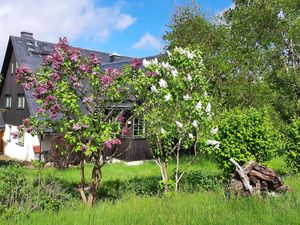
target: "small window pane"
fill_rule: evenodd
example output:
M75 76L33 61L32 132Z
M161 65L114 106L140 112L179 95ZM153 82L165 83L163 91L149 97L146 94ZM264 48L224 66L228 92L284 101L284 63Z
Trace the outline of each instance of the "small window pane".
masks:
M5 108L11 108L11 95L6 95L5 102Z
M11 63L11 74L14 74L15 72L15 68L14 63Z
M20 134L20 136L18 138L18 144L24 146L24 134Z
M145 136L145 126L144 121L143 119L135 118L134 117L133 124L133 136L136 138L144 138Z
M25 106L25 95L23 94L18 94L18 108L24 108Z

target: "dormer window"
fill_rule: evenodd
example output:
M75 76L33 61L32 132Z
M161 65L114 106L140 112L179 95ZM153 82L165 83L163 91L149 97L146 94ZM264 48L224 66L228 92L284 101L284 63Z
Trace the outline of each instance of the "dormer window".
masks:
M5 97L5 108L11 108L12 99L10 94L6 94Z
M24 109L25 107L25 95L23 94L18 94L18 109Z

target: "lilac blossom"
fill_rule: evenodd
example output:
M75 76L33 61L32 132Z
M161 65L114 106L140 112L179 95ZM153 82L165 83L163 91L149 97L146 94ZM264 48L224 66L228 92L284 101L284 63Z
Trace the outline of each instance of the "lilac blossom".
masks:
M81 129L81 126L77 123L73 125L72 129L75 131L77 131Z
M134 59L130 62L131 67L135 69L139 69L140 68L142 64L141 60L140 60L136 58Z

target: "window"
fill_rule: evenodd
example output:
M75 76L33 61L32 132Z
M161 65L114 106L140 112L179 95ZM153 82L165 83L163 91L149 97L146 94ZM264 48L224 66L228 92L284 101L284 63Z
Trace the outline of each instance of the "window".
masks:
M11 108L11 102L12 104L11 100L12 102L11 95L10 94L6 94L5 97L5 108Z
M145 124L143 119L138 118L134 118L133 121L133 137L136 138L144 138L145 136Z
M20 109L24 109L25 105L25 95L23 94L18 94L18 108Z
M15 72L15 67L14 63L11 63L11 74L13 75Z
M10 142L11 140L11 126L8 126L8 134L7 141Z
M18 144L22 146L24 146L24 134L22 133L20 134L19 135L18 140Z

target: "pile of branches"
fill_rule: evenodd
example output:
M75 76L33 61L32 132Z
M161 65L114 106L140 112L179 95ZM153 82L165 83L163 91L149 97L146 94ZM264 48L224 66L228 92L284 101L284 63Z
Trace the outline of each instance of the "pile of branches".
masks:
M234 160L231 157L230 162L236 166L236 170L233 175L233 177L230 182L228 188L228 193L235 195L242 195L246 196L259 194L263 195L281 193L288 191L291 188L284 184L279 175L271 169L267 167L252 161L242 167Z

